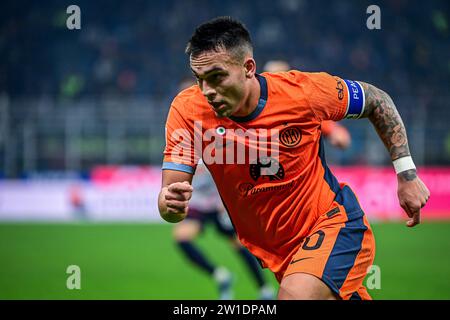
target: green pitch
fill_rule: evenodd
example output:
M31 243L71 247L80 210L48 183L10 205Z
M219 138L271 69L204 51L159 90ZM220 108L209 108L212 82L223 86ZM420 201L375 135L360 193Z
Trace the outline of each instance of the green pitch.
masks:
M204 274L190 265L180 253L171 238L171 226L166 224L21 224L0 223L0 299L216 299L217 293L213 282ZM376 263L381 269L381 289L369 290L374 299L450 299L450 222L423 223L418 228L408 229L402 224L387 223L373 224L377 245ZM214 228L208 228L197 243L215 262L226 266L235 273L235 295L237 299L256 299L258 290L246 269L225 239L216 234ZM68 290L65 282L69 276L66 272L68 265L78 265L81 270L81 290ZM266 276L276 287L276 281L269 271Z

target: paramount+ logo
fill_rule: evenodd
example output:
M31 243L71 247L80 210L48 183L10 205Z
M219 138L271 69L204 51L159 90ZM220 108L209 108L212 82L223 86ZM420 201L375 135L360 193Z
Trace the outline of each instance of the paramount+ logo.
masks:
M245 182L240 184L238 187L239 193L240 191L241 196L245 197L258 194L262 192L266 192L279 191L286 189L294 188L296 184L296 180L290 180L290 181L274 185L266 186L255 186L254 184Z

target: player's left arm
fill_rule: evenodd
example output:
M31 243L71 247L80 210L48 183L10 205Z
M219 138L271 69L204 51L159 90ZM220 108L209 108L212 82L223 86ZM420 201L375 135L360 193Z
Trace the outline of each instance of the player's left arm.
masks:
M398 196L400 204L410 218L407 222L407 227L412 227L420 223L420 211L430 197L430 193L428 189L418 176L410 154L405 127L393 101L389 95L385 92L368 83L360 82L364 90L365 103L363 112L361 116L367 118L371 121L384 144L388 150L397 172L398 188Z

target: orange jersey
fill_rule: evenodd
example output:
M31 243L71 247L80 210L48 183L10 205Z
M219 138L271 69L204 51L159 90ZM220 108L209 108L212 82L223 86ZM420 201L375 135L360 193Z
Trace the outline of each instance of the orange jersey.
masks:
M308 73L296 71L278 73L265 73L257 75L261 88L261 94L258 105L250 115L243 117L218 118L197 85L181 92L174 100L170 109L166 126L166 147L164 153L163 169L176 170L194 173L198 158L203 158L215 182L241 242L267 267L276 273L283 272L307 235L312 229L320 217L331 209L340 192L339 184L326 165L321 140L321 122L325 120L338 120L358 117L363 113L364 93L359 83L334 77L325 73ZM268 130L267 138L279 148L273 155L267 143L256 144L248 141L250 136L262 137ZM250 155L255 150L256 157L245 162L237 161L240 145ZM204 159L209 156L223 159L219 164ZM274 164L276 170L268 173L266 169ZM353 208L354 203L347 203L347 212ZM243 136L239 132L248 134Z

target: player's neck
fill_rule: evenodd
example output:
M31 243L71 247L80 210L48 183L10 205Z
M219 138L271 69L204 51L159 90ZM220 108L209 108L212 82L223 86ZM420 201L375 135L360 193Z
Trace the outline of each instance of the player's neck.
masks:
M260 84L256 76L254 76L249 84L249 88L248 93L245 99L244 100L243 105L237 113L233 114L233 116L242 117L244 117L250 115L256 108L258 104L261 93L261 89Z

